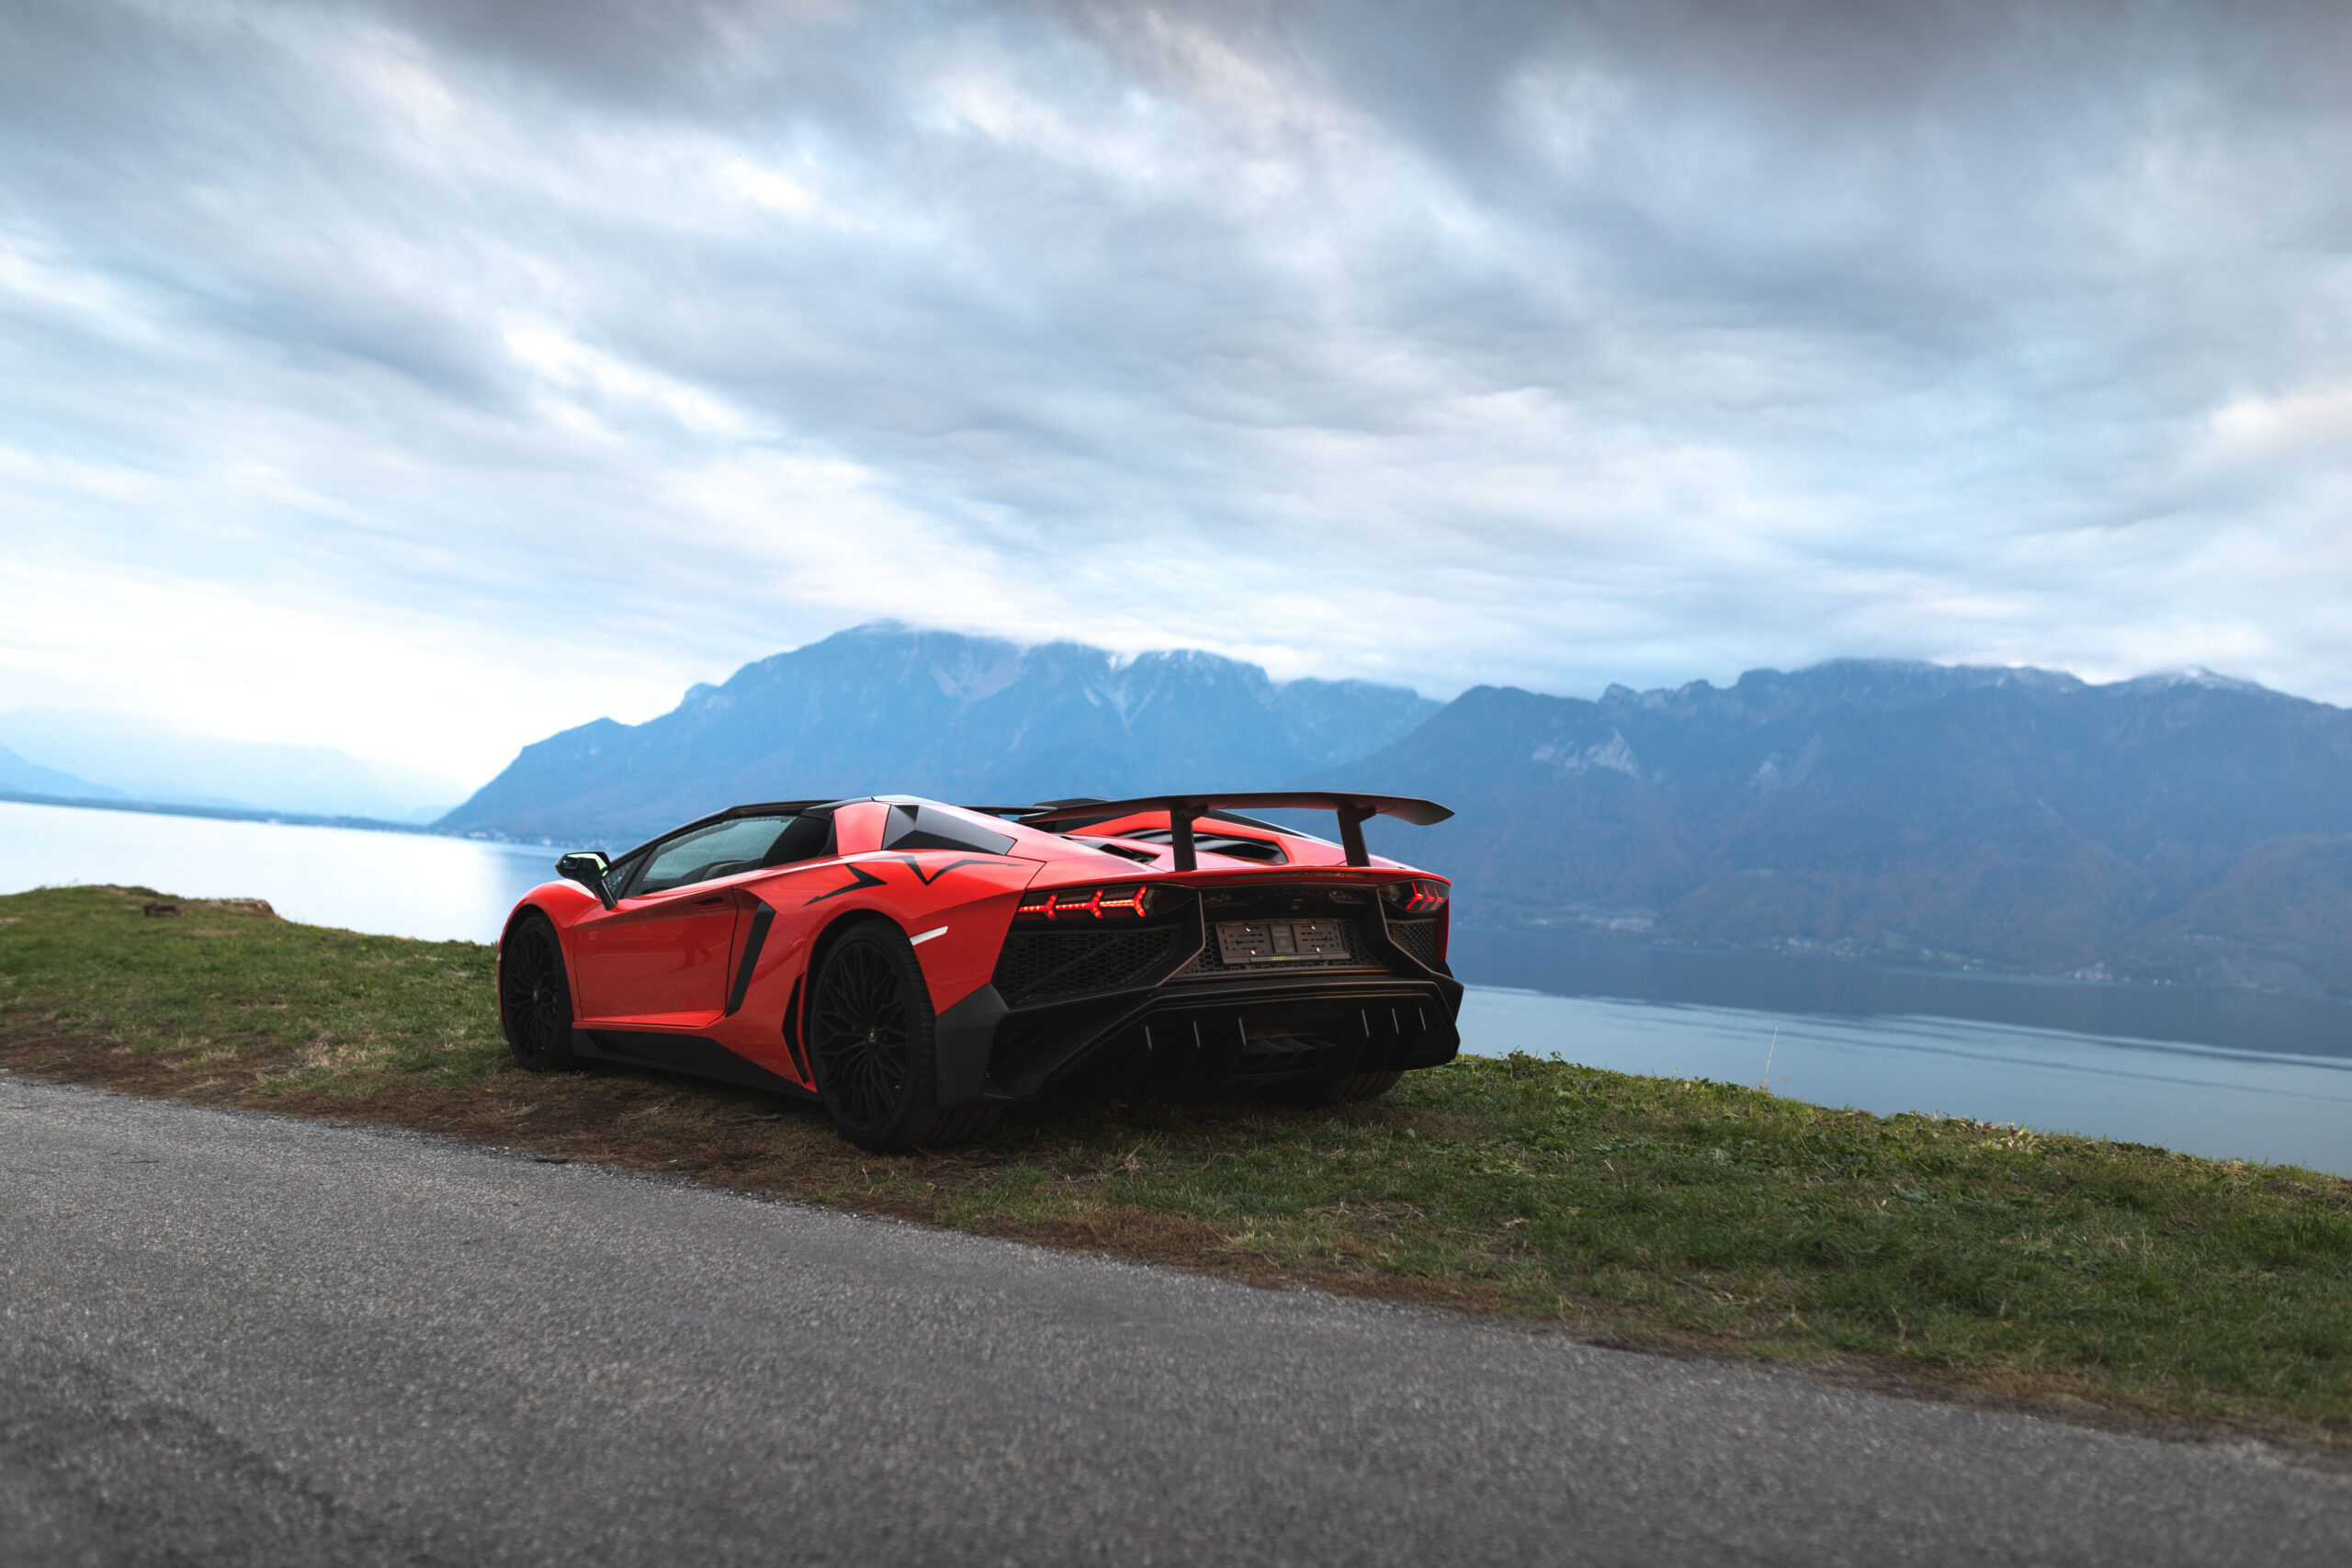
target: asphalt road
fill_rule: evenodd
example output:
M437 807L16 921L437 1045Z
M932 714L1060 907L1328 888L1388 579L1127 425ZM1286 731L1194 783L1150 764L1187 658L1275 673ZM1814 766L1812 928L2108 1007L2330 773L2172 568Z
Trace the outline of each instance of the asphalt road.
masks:
M408 1137L0 1080L0 1563L47 1564L1164 1563L1849 1562L2343 1563L2352 1558L2352 1479L2285 1462L2258 1445L2162 1442L1830 1387L1799 1378L1634 1355L1430 1313L1262 1290Z

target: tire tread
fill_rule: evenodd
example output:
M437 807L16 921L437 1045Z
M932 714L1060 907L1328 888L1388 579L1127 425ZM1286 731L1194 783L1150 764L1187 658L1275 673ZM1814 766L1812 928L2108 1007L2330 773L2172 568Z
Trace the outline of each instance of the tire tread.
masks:
M991 1132L1001 1117L1002 1106L997 1102L981 1100L951 1107L933 1109L928 1115L929 1126L910 1141L910 1147L944 1147L974 1141Z

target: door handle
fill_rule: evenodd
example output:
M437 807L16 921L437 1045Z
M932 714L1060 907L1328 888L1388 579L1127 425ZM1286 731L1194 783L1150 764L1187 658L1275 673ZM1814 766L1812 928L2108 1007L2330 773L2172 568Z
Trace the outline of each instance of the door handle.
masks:
M710 896L696 900L697 907L712 907L725 904L727 900L724 896Z

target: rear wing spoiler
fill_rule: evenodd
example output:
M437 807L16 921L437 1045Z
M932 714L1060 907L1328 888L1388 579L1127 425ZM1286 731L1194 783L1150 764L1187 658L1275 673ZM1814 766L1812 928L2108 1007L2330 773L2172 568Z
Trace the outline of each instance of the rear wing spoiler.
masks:
M1147 796L1122 800L1058 802L1018 815L1017 821L1027 827L1083 826L1150 811L1169 813L1174 871L1197 870L1193 822L1203 817L1214 818L1239 808L1283 810L1330 810L1337 814L1347 864L1369 866L1362 824L1374 816L1385 816L1423 827L1448 820L1451 810L1431 801L1414 797L1327 792L1276 792Z

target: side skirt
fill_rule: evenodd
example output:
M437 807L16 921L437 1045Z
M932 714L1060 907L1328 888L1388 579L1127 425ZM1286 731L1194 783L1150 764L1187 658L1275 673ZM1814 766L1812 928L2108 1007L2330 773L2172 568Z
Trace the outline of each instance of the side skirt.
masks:
M578 1056L648 1067L811 1100L817 1098L811 1090L704 1036L650 1032L603 1030L573 1031L573 1050Z

